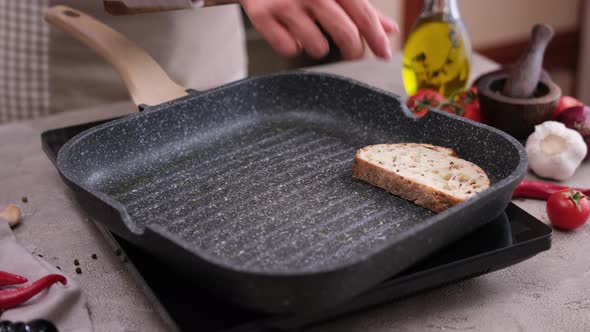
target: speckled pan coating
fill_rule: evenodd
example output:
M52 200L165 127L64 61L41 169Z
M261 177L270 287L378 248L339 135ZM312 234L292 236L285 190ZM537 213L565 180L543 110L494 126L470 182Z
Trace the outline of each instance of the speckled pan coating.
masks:
M205 286L243 306L267 312L287 312L316 309L346 300L407 267L500 214L509 202L512 191L525 174L526 157L521 144L500 131L444 113L432 112L418 120L404 106L399 97L344 78L317 73L285 73L245 80L210 91L190 95L84 132L67 143L59 153L57 165L66 182L75 189L81 202L94 218L118 234L201 279ZM493 186L487 191L438 215L352 177L351 166L355 151L365 145L398 142L428 143L452 148L461 157L480 165L490 177Z

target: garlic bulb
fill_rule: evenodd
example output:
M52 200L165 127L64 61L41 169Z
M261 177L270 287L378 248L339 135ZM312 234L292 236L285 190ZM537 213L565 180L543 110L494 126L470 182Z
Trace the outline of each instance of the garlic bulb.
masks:
M532 171L539 176L557 180L564 180L572 176L583 160L587 152L587 147L582 137L577 131L567 128L564 124L554 121L547 121L539 125L535 126L535 131L528 138L526 144L526 149L529 160L529 166Z

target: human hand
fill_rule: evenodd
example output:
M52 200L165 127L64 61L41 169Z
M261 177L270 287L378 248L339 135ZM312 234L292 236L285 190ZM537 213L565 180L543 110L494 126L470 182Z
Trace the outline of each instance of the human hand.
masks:
M389 18L383 15L367 0L239 0L256 30L266 39L276 52L284 56L293 56L299 53L302 49L312 57L321 58L329 53L329 46L328 42L322 33L320 27L330 36L341 52L343 59L348 60L357 59L363 56L364 50L363 40L364 38L374 54L381 58L387 59L391 57L390 43L387 34L400 31L397 24Z

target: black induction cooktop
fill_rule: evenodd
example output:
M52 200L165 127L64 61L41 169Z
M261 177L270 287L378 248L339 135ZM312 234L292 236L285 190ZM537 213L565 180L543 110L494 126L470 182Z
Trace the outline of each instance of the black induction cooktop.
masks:
M115 251L128 266L131 272L142 286L149 298L153 300L163 317L183 331L262 331L272 329L297 329L334 318L348 313L365 309L450 283L471 278L516 264L550 248L551 244L551 228L536 219L514 204L510 204L502 215L464 238L449 246L404 272L383 282L372 289L352 299L347 303L317 312L286 316L272 316L248 311L217 299L196 283L183 275L182 271L173 271L164 263L99 226L107 238L111 240ZM62 145L75 135L94 126L113 120L107 120L47 131L42 134L43 149L54 163L57 154Z

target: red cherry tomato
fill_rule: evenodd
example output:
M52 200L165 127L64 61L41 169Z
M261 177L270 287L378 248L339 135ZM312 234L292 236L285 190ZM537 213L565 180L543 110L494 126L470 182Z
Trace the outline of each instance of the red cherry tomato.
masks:
M585 196L580 192L572 189L566 189L553 194L548 198L546 207L549 218L554 227L567 230L572 230L581 226L587 221L590 216L590 199Z
M460 93L456 94L452 96L446 101L442 104L441 109L447 112L455 114L477 122L482 122L482 119L477 92L477 87L473 87Z
M553 114L551 119L555 119L565 110L572 107L577 106L583 106L582 102L570 96L561 96L559 100L558 104Z
M480 110L479 101L477 95L477 87L472 87L472 88L463 92L454 95L447 100L435 90L427 89L420 90L414 95L407 99L406 104L415 115L422 116L426 113L429 107L438 107L443 111L464 117L477 122L482 122L482 118Z
M467 105L465 108L465 112L463 116L468 119L478 122L482 123L483 121L478 101L474 102L474 105Z
M411 111L417 116L423 116L427 111L429 106L434 108L446 99L435 90L429 89L420 89L417 93L410 97L406 100L406 104Z
M456 103L462 108L462 116L468 119L478 122L483 122L482 118L479 101L477 93L477 87L474 86L468 90L459 95L456 99Z

